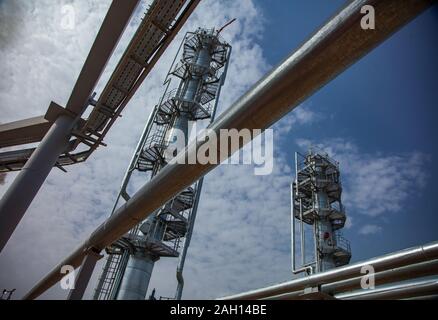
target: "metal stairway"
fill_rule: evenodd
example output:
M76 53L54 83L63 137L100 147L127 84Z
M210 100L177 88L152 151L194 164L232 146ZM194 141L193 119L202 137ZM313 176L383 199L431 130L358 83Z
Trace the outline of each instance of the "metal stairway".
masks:
M181 61L168 73L167 78L174 76L180 80L179 87L169 90L170 80L166 80L167 87L160 101L149 120L126 175L118 199L129 200L127 185L133 173L138 172L145 174L151 179L167 164L166 151L169 147L172 131L179 117L183 114L192 121L211 119L217 105L218 94L225 77L218 71L227 64L230 46L224 42L219 40L214 31L206 31L200 29L194 33L190 32L185 35ZM199 199L200 185L196 184L181 192L127 234L107 248L108 257L95 292L94 298L104 300L118 298L118 292L130 255L140 251L157 260L161 257L178 257L182 246L186 245L184 240L193 224L191 219L197 215L192 210L196 210L195 199ZM212 59L209 67L197 65L199 51L206 46L210 49ZM185 93L188 81L196 81L198 88L192 98ZM215 105L210 105L211 101L215 101Z
M341 235L340 230L345 226L346 218L345 209L341 201L342 188L340 180L340 173L338 163L322 152L315 152L312 148L307 155L296 154L296 177L291 189L292 193L293 231L293 237L295 237L295 219L299 221L300 225L301 242L305 243L303 223L313 227L314 251L315 262L305 264L305 245L301 245L301 252L302 268L297 270L294 263L293 272L319 272L331 265L336 267L348 264L351 258L351 250L349 242Z

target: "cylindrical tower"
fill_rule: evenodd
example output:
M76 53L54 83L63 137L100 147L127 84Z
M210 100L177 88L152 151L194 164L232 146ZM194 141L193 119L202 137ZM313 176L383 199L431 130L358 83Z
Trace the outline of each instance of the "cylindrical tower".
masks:
M187 33L177 54L182 50L182 58L178 64L173 63L165 83L166 89L159 103L155 108L144 131L125 177L117 202L122 199L127 201L129 197L127 188L133 172L147 173L151 179L188 143L190 123L207 119L212 121L216 110L221 87L224 82L231 49L215 29L198 29L197 31ZM180 193L147 219L107 249L108 257L95 292L95 299L145 300L155 262L162 257L179 257L181 250L183 253L180 259L185 259L185 255L190 238L202 184L198 182ZM175 297L180 297L183 284L182 267L184 263L180 261L177 272L178 290ZM171 90L171 76L179 79L178 85Z
M340 230L344 227L346 219L345 210L341 200L342 188L340 177L339 164L324 153L316 151L314 147L304 156L297 152L295 157L296 177L291 187L292 209L291 223L292 251L292 269L294 273L306 272L310 274L329 270L349 263L351 256L350 243L341 235ZM311 249L314 258L312 262L307 262L308 249L306 245L306 224L312 228L313 244ZM295 236L297 232L296 221L299 223L301 264L296 264Z

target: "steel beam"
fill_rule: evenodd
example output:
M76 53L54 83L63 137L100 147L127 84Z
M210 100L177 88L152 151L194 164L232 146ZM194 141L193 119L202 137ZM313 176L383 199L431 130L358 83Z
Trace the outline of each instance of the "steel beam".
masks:
M422 0L355 0L333 18L295 52L254 86L215 121L210 127L217 136L221 129L266 129L284 116L312 94L346 69L431 5L434 1ZM59 270L65 264L73 265L82 259L83 255L90 249L100 251L118 239L183 189L190 185L216 167L216 164L169 165L162 169L159 174L137 192L132 198L96 229L86 241L72 254L65 259L32 289L24 298L29 299L35 298L59 281L60 277ZM363 16L360 12L363 5L374 5L377 23L375 30L363 30L360 23ZM184 152L180 153L176 158L194 159L198 147L207 142L201 141L189 145ZM218 151L219 159L226 159L236 150Z
M45 116L40 116L0 125L0 148L8 147L17 145L26 144L37 142L41 141L44 136L47 132L52 124L43 117Z
M140 0L125 0L123 1L113 0L94 42L77 80L66 106L66 109L79 115L83 113L84 109L89 105L89 100L104 70L126 27Z
M1 252L53 167L59 156L66 149L75 123L79 121L82 113L88 105L89 99L95 86L101 75L105 66L117 44L137 5L140 0L132 0L118 1L114 0L111 5L85 63L67 105L67 112L77 114L76 118L65 114L58 117L14 181L0 202L0 250Z
M90 253L86 255L78 272L76 276L75 286L73 290L72 288L69 293L68 300L82 300L84 294L87 288L89 281L91 278L95 267L97 263L103 256L99 254L94 252L90 252Z
M52 126L33 154L9 188L0 201L0 250L1 252L17 226L49 173L55 164L59 156L68 146L70 134L76 120L68 116L64 115L59 117Z

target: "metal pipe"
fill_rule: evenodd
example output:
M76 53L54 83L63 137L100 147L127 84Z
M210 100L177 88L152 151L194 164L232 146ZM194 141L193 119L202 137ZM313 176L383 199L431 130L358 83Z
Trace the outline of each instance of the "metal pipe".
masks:
M290 186L290 190L292 202L291 209L291 259L292 271L295 275L296 266L295 259L295 224L294 209L294 205L295 195L293 191L293 183L291 183ZM296 154L295 152L295 156L296 158Z
M182 292L184 287L184 282L183 271L186 257L191 240L194 228L201 192L203 184L204 178L201 178L198 183L196 192L196 196L194 201L194 205L192 211L192 215L190 219L188 230L181 254L181 257L178 264L176 274L178 284L175 297L176 300L181 300L182 296Z
M393 282L399 282L438 274L438 259L435 260L423 262L379 272L374 275L375 285L380 286ZM360 285L362 277L355 277L341 281L325 284L320 287L320 292L331 295L340 294L340 293L354 290L361 289L361 285ZM261 300L291 300L298 299L304 295L304 290L299 290L273 296L262 297Z
M314 256L315 264L315 270L316 272L320 272L320 258L318 248L319 237L319 233L318 224L315 223L313 227L314 229L314 250L315 258Z
M304 290L306 288L344 280L353 277L361 276L361 270L363 266L373 266L375 272L379 272L416 263L432 260L438 258L438 241L425 245L403 250L398 252L386 255L332 270L312 275L308 277L299 279L268 287L222 298L223 300L246 299L258 299L276 296L283 294Z
M429 0L355 0L332 19L294 53L259 82L217 119L211 127L213 133L218 136L221 129L265 129L269 127L311 95L395 32L430 6L434 2ZM60 277L59 271L61 266L67 264L74 265L91 248L101 250L115 241L178 193L212 170L218 164L205 164L183 165L173 164L165 167L148 183L144 186L125 204L116 211L114 215L101 224L78 249L64 260L33 288L24 298L29 299L35 298L59 281ZM363 5L374 5L377 23L375 31L363 30L360 26L362 15L360 11ZM191 144L176 157L193 160L198 147L207 141L201 141ZM235 150L218 151L219 160L227 159L234 151L243 146L241 141Z
M416 278L434 275L438 275L438 259L418 263L397 268L389 269L375 274L374 277L375 284L380 286L392 282L410 280ZM321 291L332 294L359 289L361 288L361 280L363 276L362 274L361 276L341 281L323 285L321 287Z
M117 296L117 300L145 300L145 294L147 290L154 266L156 258L151 256L144 252L139 251L130 255L128 261L120 286Z
M300 223L300 231L301 241L300 245L301 249L301 262L303 266L306 264L305 259L305 240L304 227L303 216L302 203L302 199L299 200L299 205Z
M23 168L17 176L3 197L0 201L0 251L2 251L7 243L36 195L53 167L56 163L59 155L67 149L71 131L76 122L74 118L66 115L62 115L58 117Z
M72 129L88 105L89 98L116 46L140 0L130 0L128 1L113 1L98 33L67 103L66 108L72 117L66 115L58 117L14 181L0 201L0 252L1 252L36 195L56 162L60 154L66 150Z
M391 286L390 287L372 290L366 290L359 292L345 294L334 296L338 299L347 300L385 300L392 299L390 300L412 298L424 296L433 295L438 292L438 279L429 281L423 281L413 282Z

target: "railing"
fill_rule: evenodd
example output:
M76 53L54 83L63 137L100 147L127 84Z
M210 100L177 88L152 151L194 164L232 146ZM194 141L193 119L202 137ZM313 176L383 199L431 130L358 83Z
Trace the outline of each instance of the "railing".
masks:
M349 253L351 253L351 250L350 241L349 241L340 234L338 233L336 233L334 237L335 239L336 247L340 248Z

